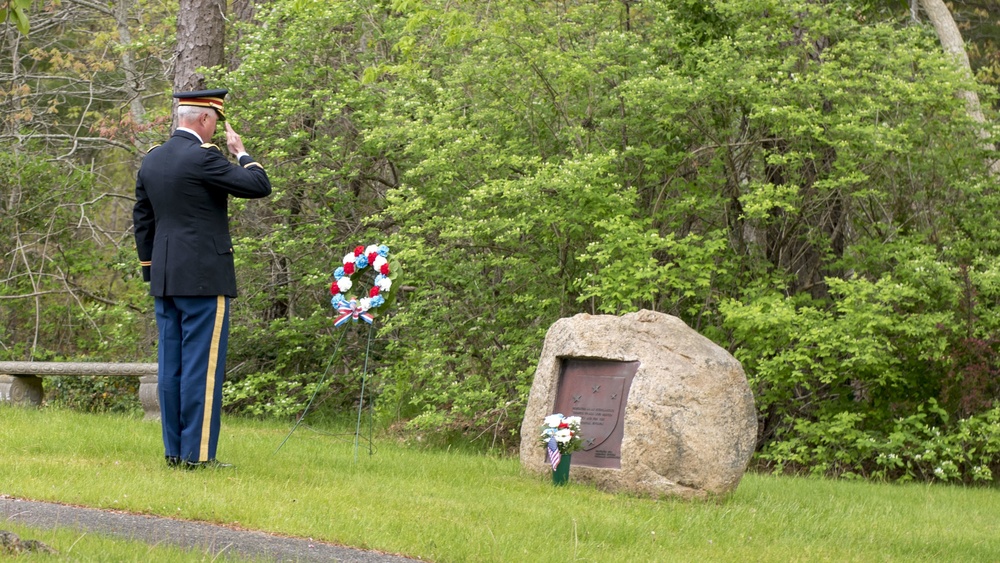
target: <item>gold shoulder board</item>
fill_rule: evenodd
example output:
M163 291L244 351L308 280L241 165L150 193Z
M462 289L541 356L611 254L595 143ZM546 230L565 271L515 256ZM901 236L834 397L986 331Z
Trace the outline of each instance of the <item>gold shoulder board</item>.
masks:
M210 143L205 143L201 145L201 148L208 149L213 148L221 152L221 148L220 150L219 147L214 144Z

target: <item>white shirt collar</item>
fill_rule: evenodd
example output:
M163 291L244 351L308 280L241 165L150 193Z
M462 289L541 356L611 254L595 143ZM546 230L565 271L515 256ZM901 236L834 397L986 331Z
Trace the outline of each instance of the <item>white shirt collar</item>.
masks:
M175 130L178 131L184 131L194 135L197 138L199 142L204 143L204 141L198 133L197 133L193 130L189 128L183 127L179 127Z

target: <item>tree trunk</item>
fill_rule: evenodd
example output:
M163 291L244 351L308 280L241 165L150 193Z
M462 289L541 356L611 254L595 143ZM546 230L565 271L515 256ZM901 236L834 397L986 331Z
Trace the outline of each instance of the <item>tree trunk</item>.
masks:
M943 0L920 0L920 1L932 24L946 53L954 57L955 61L972 77L971 67L962 36L949 9ZM975 122L985 125L985 118L982 111L978 95L972 91L960 91L959 96L965 99L969 115ZM1000 176L1000 160L994 160L991 166L991 171L994 176ZM984 126L980 134L985 140L989 135ZM985 148L994 149L988 143Z
M180 0L177 22L177 39L173 86L174 91L186 91L207 89L204 76L198 72L198 68L219 66L224 63L225 18L226 0Z
M232 4L232 10L237 22L244 23L253 23L256 12L256 6L259 4L265 4L264 0L234 0ZM229 70L234 70L239 67L242 60L241 48L243 41L243 31L237 29L235 41L230 50L227 62Z

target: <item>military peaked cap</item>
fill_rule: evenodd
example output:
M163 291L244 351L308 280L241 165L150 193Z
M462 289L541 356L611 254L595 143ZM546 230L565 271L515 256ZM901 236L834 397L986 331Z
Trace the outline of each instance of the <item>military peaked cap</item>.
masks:
M178 106L190 106L207 107L215 109L219 116L219 121L225 121L223 106L224 99L229 90L225 89L215 89L213 90L206 90L186 92L174 92L173 97L178 99Z

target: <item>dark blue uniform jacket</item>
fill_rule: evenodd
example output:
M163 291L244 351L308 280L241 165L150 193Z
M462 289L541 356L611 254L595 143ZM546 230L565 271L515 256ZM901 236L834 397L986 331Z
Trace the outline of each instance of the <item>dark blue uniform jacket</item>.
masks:
M228 225L228 197L257 198L268 196L271 192L270 182L264 169L247 155L240 158L240 166L233 165L215 145L200 143L195 136L185 131L176 131L166 143L151 150L143 160L136 182L136 202L133 212L135 237L144 280L150 282L150 295L158 297L171 296L237 296L233 254L233 248Z

